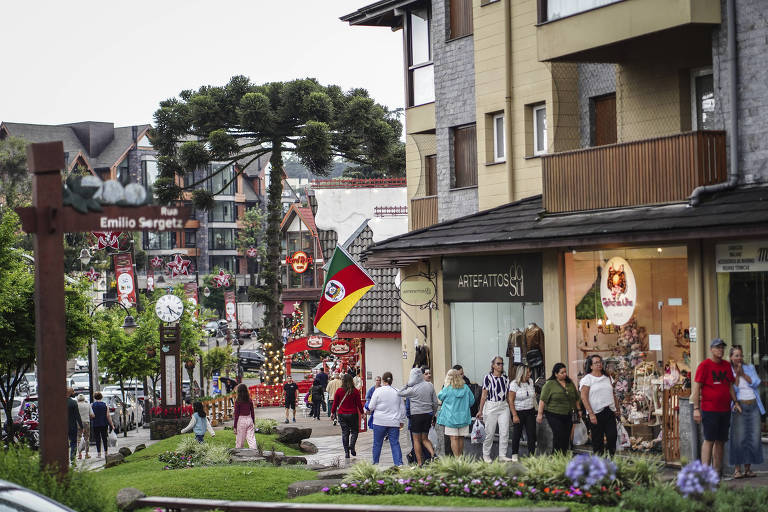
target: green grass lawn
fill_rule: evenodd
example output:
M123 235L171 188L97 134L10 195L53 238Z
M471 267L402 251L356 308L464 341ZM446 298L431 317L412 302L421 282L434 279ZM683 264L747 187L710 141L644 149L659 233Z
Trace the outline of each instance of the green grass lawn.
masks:
M591 506L586 504L557 501L531 501L523 499L510 499L504 500L473 498L406 495L379 495L375 496L361 495L327 495L318 493L297 498L290 502L313 503L356 504L391 505L398 506L418 506L455 507L460 509L464 507L557 507L568 506L572 512L618 512L622 509L617 507Z
M316 478L315 472L296 466L282 466L238 464L173 470L163 470L164 464L156 458L162 452L175 450L182 436L175 436L152 445L126 458L126 463L94 473L110 502L114 503L117 492L124 487L136 487L147 495L235 500L274 501L285 500L287 486L296 481ZM274 435L256 434L257 439L268 449L274 446L275 450L292 455L300 455L298 451L276 441ZM234 447L235 437L233 431L218 431L215 437L206 436L206 442Z

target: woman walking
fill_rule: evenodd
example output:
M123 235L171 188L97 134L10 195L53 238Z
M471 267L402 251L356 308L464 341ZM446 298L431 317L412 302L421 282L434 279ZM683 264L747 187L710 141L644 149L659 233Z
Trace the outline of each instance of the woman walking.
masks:
M432 384L425 380L424 373L421 368L412 368L406 387L399 391L399 396L410 400L410 414L409 429L411 433L413 450L418 466L422 466L424 458L424 448L428 453L430 458L434 458L435 450L428 438L429 430L432 424L432 420L438 408L438 399Z
M741 413L735 411L731 412L731 435L729 441L729 463L735 466L733 478L754 477L757 475L750 469L753 464L762 464L764 459L761 444L761 416L766 413L758 391L761 380L757 374L754 365L744 364L742 346L734 345L730 350L730 360L736 381L734 385L738 402L741 407ZM741 465L744 465L744 473L741 472Z
M196 440L200 443L204 443L204 436L206 429L212 437L216 435L205 412L201 401L195 401L193 404L193 414L188 425L183 430L182 428L181 433L185 433L191 430L194 431Z
M592 355L587 361L586 370L587 374L582 378L579 384L581 400L589 417L593 451L596 455L603 455L606 450L612 457L615 453L617 434L617 426L616 421L620 414L620 407L614 389L612 379L604 373L602 356Z
M110 416L106 405L102 400L103 396L101 392L94 392L94 402L91 406L94 414L92 421L98 458L102 453L101 448L103 443L104 455L106 457L108 448L107 431L108 426L114 431L114 425Z
M535 454L536 444L536 421L535 398L535 390L529 366L517 366L515 378L510 384L509 395L509 403L512 416L513 427L512 436L512 462L518 462L520 441L524 428L526 433L528 453L530 457Z
M444 386L438 395L438 398L442 404L437 416L437 423L445 427L445 435L449 436L452 454L457 457L463 454L464 437L469 435L469 426L471 422L470 408L474 403L474 395L464 381L460 372L454 369L447 371Z
M374 433L373 446L373 464L378 464L385 435L388 434L394 465L402 466L402 454L399 441L399 430L405 422L405 409L403 401L392 386L393 377L391 372L385 372L382 376L382 386L376 389L371 398L368 409L375 414L373 426Z
M345 458L356 457L356 452L355 448L360 424L360 416L364 416L364 412L359 391L355 388L353 377L349 374L344 374L341 386L336 390L332 399L332 405L331 416L335 425L337 418L341 426L342 443L345 453Z
M553 451L565 453L569 450L573 422L581 420L580 403L579 395L574 384L568 376L566 366L562 363L556 363L553 368L552 374L542 389L536 421L541 424L545 414L553 435Z
M481 397L477 419L485 422L486 437L483 443L483 461L491 462L490 454L497 423L499 428L499 460L504 461L511 460L506 457L509 431L510 408L507 401L509 389L509 380L503 372L504 362L502 356L497 356L492 359L490 372L484 377Z
M312 387L310 391L312 409L311 407L311 416L319 420L321 407L324 401L324 389L321 381L317 378L314 379Z
M81 460L83 449L85 450L85 458L90 459L89 451L90 439L90 429L91 421L94 415L90 405L83 394L79 394L77 397L77 403L82 423L82 427L78 433L78 453L77 458Z
M234 413L234 424L233 428L236 434L236 448L242 448L246 440L249 448L253 449L257 447L254 431L255 414L252 401L249 394L247 386L242 383L236 386L236 397Z

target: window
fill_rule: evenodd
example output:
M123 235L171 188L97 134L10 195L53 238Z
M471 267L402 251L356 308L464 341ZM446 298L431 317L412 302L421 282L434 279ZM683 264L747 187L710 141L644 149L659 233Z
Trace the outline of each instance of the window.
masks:
M234 171L233 166L229 165L220 172L206 181L206 189L214 194L227 195L234 195L235 191L235 184L233 179L234 175ZM209 175L210 175L222 168L221 164L209 164L208 171Z
M434 72L431 54L430 22L431 18L428 6L409 11L407 18L407 28L406 32L408 51L407 59L408 71L408 106L414 106L434 102Z
M130 177L128 161L128 156L126 155L124 159L118 164L116 178L118 182L124 185L130 183Z
M473 30L472 0L450 0L450 27L449 38L456 38L472 34Z
M198 177L198 173L194 171L189 171L184 173L183 178L183 184L186 189L186 187L190 187L195 183L196 183Z
M234 206L234 202L230 201L216 201L214 208L209 211L209 222L235 222Z
M504 119L504 114L493 115L493 132L494 142L493 146L494 150L494 162L502 162L506 160L505 142Z
M539 20L540 22L551 21L601 7L610 4L615 3L622 0L539 0L540 5L545 5L540 16L545 16L545 18Z
M144 250L164 250L176 248L176 232L164 231L166 232L144 232Z
M191 220L195 220L197 219L196 214L196 210L192 202L193 201L183 201L183 203L182 203L184 207L188 208L189 216L188 218Z
M475 124L466 126L453 128L453 157L454 155L452 182L452 188L459 188L473 186L477 186L477 164L476 133Z
M142 181L147 191L148 196L150 194L154 183L157 178L158 174L158 166L156 160L145 160L141 162L142 166Z
M715 104L713 75L711 68L699 70L693 71L691 80L693 108L692 109L692 126L693 130L715 130L714 122Z
M235 249L235 230L228 228L209 228L209 250L231 250Z
M425 196L433 196L437 195L437 178L436 159L436 155L429 155L425 157Z
M213 271L216 267L221 268L229 272L234 273L236 272L236 256L227 256L215 255L209 257L209 268Z
M196 230L186 230L184 236L184 246L189 248L190 247L196 247Z
M591 120L590 133L592 146L599 146L617 143L617 137L616 94L612 93L606 95L590 98L590 112Z
M546 153L547 143L546 109L546 105L543 104L533 107L533 155L541 155Z

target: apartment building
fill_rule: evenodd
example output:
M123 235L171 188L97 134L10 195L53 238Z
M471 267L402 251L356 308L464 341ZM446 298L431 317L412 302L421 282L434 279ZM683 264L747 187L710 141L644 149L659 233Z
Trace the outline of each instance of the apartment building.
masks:
M506 356L512 372L532 348L542 353L546 372L557 362L566 362L571 376L578 377L587 354L600 353L629 391L623 396L623 419L632 436L674 461L689 451L678 433L677 403L685 415L684 380L708 354L708 340L718 336L745 347L745 357L768 379L768 208L768 134L765 37L768 32L768 6L756 0L469 0L399 1L373 3L341 19L353 25L387 26L398 31L404 42L409 220L412 232L373 245L366 253L368 266L399 266L403 277L420 273L433 274L437 308L402 307L417 323L430 326L424 342L432 348L437 379L454 364L462 364L472 381L480 381L494 355ZM403 341L421 335L410 322L403 321ZM409 363L415 356L412 346L404 343Z

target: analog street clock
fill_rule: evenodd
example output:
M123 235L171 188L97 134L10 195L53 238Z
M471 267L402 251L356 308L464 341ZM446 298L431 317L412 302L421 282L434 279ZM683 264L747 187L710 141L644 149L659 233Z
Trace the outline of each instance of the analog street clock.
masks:
M171 323L177 321L183 313L184 307L182 299L175 295L171 294L167 294L159 298L155 307L155 313L160 320L167 323Z

